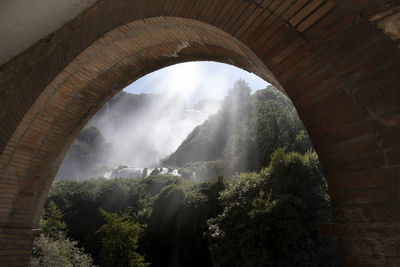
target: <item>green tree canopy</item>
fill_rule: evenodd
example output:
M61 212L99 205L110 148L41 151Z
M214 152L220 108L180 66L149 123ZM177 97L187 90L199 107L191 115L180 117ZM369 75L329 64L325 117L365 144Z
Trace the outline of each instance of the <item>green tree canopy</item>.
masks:
M225 209L216 217L209 220L208 234L212 241L212 248L220 266L238 267L247 266L337 266L335 259L335 244L318 236L317 225L323 220L329 220L329 201L326 185L315 152L309 152L304 155L294 152L286 153L283 149L279 149L272 154L270 166L259 173L251 173L239 174L226 181L226 189L222 191L219 198Z
M58 238L60 234L61 235L65 235L64 231L65 231L67 227L66 223L62 220L64 216L64 212L62 210L58 208L57 204L52 200L50 200L48 204L46 209L44 210L44 214L41 218L40 223L40 227L42 231L42 233L48 236L54 238Z
M65 231L67 227L66 223L62 220L64 216L64 211L60 209L54 201L50 200L48 203L43 215L40 220L40 225L42 232L35 239L33 246L32 254L29 265L31 267L52 267L61 266L72 267L76 266L85 267L89 267L93 266L93 261L92 257L84 252L84 249L79 247L77 241L74 241L67 237Z
M100 212L106 221L107 222L98 229L97 233L103 234L101 252L101 265L106 267L110 266L133 267L145 267L150 265L146 263L143 256L136 252L138 248L138 240L140 236L141 228L139 224L132 222L132 220L127 214L119 215L116 213L109 213L100 208Z

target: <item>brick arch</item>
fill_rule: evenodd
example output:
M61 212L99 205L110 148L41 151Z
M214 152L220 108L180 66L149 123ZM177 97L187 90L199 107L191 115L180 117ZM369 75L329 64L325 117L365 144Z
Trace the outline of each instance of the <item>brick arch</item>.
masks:
M311 136L327 177L333 206L334 223L321 227L322 235L339 239L343 265L399 265L400 249L400 208L398 195L400 162L400 109L399 76L400 64L398 43L394 34L382 25L386 18L399 12L393 1L331 1L327 0L247 1L217 1L211 0L141 1L105 0L96 3L68 24L0 67L0 130L0 266L24 266L29 256L35 227L49 187L66 150L82 126L106 100L129 83L151 71L167 65L190 60L213 60L232 64L253 72L273 83L291 98Z
M129 23L110 32L98 40L76 58L46 87L26 114L11 138L18 144L8 143L4 151L10 151L8 162L17 162L24 156L24 168L15 169L14 164L8 164L2 173L14 173L20 177L28 177L29 185L16 188L19 192L13 206L9 206L9 216L2 218L1 224L26 227L34 227L38 222L42 207L53 178L64 155L77 134L95 112L116 93L136 79L152 71L175 63L198 59L224 61L261 74L265 77L269 75L265 66L249 49L229 35L207 24L192 20L167 17L157 17ZM190 35L192 31L200 35Z

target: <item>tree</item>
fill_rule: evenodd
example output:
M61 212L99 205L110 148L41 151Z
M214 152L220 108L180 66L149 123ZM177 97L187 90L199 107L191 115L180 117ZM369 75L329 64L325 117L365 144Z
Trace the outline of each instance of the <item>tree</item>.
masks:
M40 223L40 228L42 229L42 233L49 237L53 238L57 238L61 235L65 236L64 232L67 227L66 223L62 220L64 213L61 209L59 209L57 205L54 201L50 200L45 210L44 214L41 218Z
M105 219L106 223L99 228L96 233L103 234L101 252L101 266L142 267L146 267L150 263L146 263L143 256L136 252L141 231L141 227L138 223L134 223L129 216L125 214L120 216L116 213L109 213L100 208L100 212Z
M226 180L226 187L221 193L219 199L224 207L223 211L215 217L208 220L209 225L208 235L212 241L212 248L217 261L221 267L250 266L337 266L338 262L335 256L335 244L318 236L317 226L321 221L321 217L329 220L329 201L325 184L316 154L309 152L304 155L293 152L286 153L283 149L278 149L272 154L270 166L259 173L247 173L238 175Z
M78 247L78 242L65 237L56 239L45 235L41 235L35 239L33 247L32 256L30 260L29 267L56 267L60 266L67 267L79 266L80 267L89 267L93 266L93 261L90 255L85 253L83 249Z
M67 227L66 223L62 219L65 213L60 209L59 209L55 202L51 200L48 204L43 216L41 217L40 224L42 231L40 235L35 240L33 246L32 254L29 265L31 267L42 267L71 266L89 267L93 266L93 259L89 254L85 254L84 250L78 246L78 242L67 238L65 231Z

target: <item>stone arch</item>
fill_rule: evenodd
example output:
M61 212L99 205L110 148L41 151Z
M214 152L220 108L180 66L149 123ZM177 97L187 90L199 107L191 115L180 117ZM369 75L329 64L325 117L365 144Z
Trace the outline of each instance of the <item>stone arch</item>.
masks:
M255 73L273 83L291 98L308 130L321 161L328 181L333 205L334 223L320 228L322 234L339 240L343 265L378 265L399 263L400 223L398 184L400 164L400 136L399 51L396 42L379 29L380 13L383 19L399 10L389 1L385 3L318 0L310 1L215 1L211 0L193 1L188 0L164 1L104 1L97 2L75 19L2 66L0 74L1 95L0 150L0 266L24 266L29 258L35 227L49 187L66 150L80 129L102 104L124 86L149 72L168 65L189 60L211 60L229 63Z

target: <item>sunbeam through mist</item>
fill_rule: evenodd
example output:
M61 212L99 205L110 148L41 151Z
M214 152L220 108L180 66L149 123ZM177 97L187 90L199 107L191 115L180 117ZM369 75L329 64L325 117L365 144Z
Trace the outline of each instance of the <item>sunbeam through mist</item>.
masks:
M106 103L90 121L77 138L65 158L56 177L58 179L85 179L92 177L103 176L106 171L119 166L126 166L140 168L152 168L157 167L161 159L173 153L192 130L206 120L208 116L217 112L223 99L232 87L234 81L242 77L252 85L254 89L263 89L269 84L253 74L226 64L211 62L190 62L174 65L157 71L145 76L126 88Z
M140 110L123 114L119 111L126 109L125 105L130 104L121 102L113 109L121 114L121 118L116 119L112 113L107 113L103 116L95 119L91 123L102 130L104 137L111 147L108 153L109 163L114 166L119 165L125 165L139 167L153 167L161 158L166 156L174 151L195 126L200 124L211 114L216 112L219 106L219 102L210 100L208 101L203 101L204 105L197 105L190 109L187 106L185 98L178 94L172 93L166 93L158 95L150 95L144 96L146 103L141 104Z

